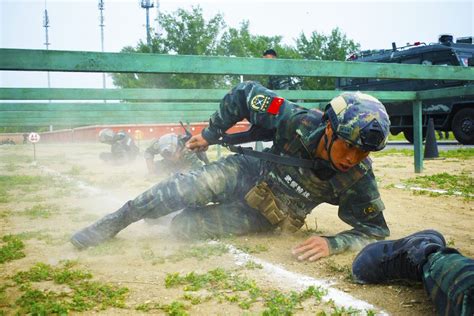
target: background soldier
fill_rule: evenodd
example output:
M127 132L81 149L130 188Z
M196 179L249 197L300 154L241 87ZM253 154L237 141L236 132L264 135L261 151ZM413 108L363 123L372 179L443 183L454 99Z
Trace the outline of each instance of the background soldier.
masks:
M168 175L172 173L190 170L191 169L195 169L202 167L203 163L196 154L185 148L183 138L186 138L173 133L162 135L159 139L154 140L146 150L144 156L149 174L157 174ZM160 160L154 161L155 155L159 155L163 158Z
M133 200L127 202L120 209L72 235L71 242L80 249L96 245L113 237L130 224L144 218L159 218L177 210L184 209L172 220L171 229L176 235L189 238L210 238L228 234L239 235L250 233L270 231L279 228L283 231L295 232L304 224L305 217L318 205L324 202L339 206L338 216L353 228L331 236L313 236L295 248L294 253L301 260L314 260L351 249L358 249L372 241L384 238L390 234L382 212L384 206L380 198L368 153L384 149L389 131L389 119L384 107L377 99L363 93L344 93L329 103L324 114L318 111L309 110L276 96L274 92L254 82L245 82L238 85L222 99L219 110L211 116L209 126L189 140L186 145L189 149L205 151L211 143L227 142L230 138L223 132L244 118L252 124L250 138L243 142L262 140L273 140L273 147L267 152L257 152L258 158L252 157L256 152L237 147L243 154L231 155L189 173L178 173L152 187Z
M299 78L287 76L269 76L267 87L271 90L301 90L301 82ZM276 59L277 55L276 51L272 49L269 49L263 52L263 58Z
M133 139L129 134L122 130L116 133L112 129L106 128L108 129L102 129L99 133L99 138L100 142L111 145L111 152L107 153L101 153L100 158L105 161L120 164L132 161L136 158L139 152L139 149L136 145Z

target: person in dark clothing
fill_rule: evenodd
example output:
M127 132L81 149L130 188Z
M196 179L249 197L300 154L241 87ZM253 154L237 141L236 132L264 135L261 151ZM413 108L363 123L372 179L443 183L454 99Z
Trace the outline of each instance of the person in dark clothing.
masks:
M106 153L105 152L100 154L100 158L106 162L110 162L116 164L121 164L129 162L135 160L139 152L139 148L135 143L133 139L129 134L122 130L116 133L112 129L106 128L108 129L102 129L99 133L99 141L103 143L111 145L111 151Z

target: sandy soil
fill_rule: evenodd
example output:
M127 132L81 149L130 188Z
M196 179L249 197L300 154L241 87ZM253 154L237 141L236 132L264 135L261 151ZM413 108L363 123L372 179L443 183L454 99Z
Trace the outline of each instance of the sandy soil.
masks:
M148 254L170 255L191 244L173 238L167 231L166 219L156 225L151 225L141 221L130 226L105 246L78 252L68 241L68 237L75 231L87 225L104 214L111 212L155 183L159 179L147 176L144 160L140 158L126 166L109 166L98 159L98 153L108 150L102 144L38 144L36 148L37 166L31 163L33 152L32 145L0 146L0 175L42 175L51 178L49 182L28 192L16 190L9 191L10 200L0 205L0 235L34 232L39 237L26 239L25 258L0 265L0 284L7 282L8 277L19 271L27 269L37 262L55 264L64 259L73 259L92 272L96 279L119 284L130 289L127 305L129 309L110 309L99 313L106 314L135 314L134 306L148 302L168 303L179 298L182 293L181 289L165 289L164 280L167 273L205 272L216 267L231 269L237 268L234 257L229 253L203 260L188 258L178 262L155 263ZM457 196L432 197L425 195L415 195L410 191L395 188L391 185L400 183L402 179L414 177L413 158L401 156L374 157L374 167L383 200L386 206L385 216L394 238L398 238L416 231L428 228L436 229L443 233L450 244L461 250L467 256L474 257L474 203ZM335 282L334 287L358 299L364 300L393 315L432 315L434 310L420 284L396 284L372 286L357 285L349 281L344 272L335 272L335 266L348 270L356 253L352 252L323 259L315 263L297 262L289 251L293 246L310 235L305 229L291 236L282 236L277 233L230 238L222 242L249 249L264 245L268 249L252 255L267 262L279 265L290 271ZM329 205L320 205L307 219L307 228L316 229L324 234L334 234L349 227L337 218L337 208ZM473 160L444 159L424 162L424 174L469 172L473 176ZM234 304L212 301L191 306L187 312L196 315L219 314L240 315L246 312ZM284 290L291 288L291 284L285 284L258 269L244 272L256 281L260 287L272 287ZM48 218L33 218L24 214L25 210L38 204L55 206L55 210ZM301 310L296 310L296 314L314 314L318 307L306 306ZM258 314L263 307L256 304L249 312ZM4 308L6 314L13 313L12 309Z

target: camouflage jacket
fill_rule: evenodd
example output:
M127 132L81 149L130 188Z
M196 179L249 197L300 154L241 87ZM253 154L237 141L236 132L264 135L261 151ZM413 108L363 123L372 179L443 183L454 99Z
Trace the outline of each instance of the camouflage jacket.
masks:
M124 131L119 131L114 137L112 142L111 151L113 155L117 157L134 156L138 155L139 149L132 138L131 138L129 134Z
M267 162L262 164L263 168L262 172L263 178L270 186L276 197L287 207L287 211L303 219L318 205L324 202L339 206L338 215L341 220L353 227L353 229L341 232L333 236L327 236L332 254L342 252L349 249L355 250L377 239L382 239L390 234L382 212L384 208L371 167L371 162L368 158L347 172L337 172L328 180L322 180L311 170ZM322 112L310 110L276 96L274 92L254 82L244 82L234 88L222 100L218 111L211 116L209 125L201 134L211 144L217 143L226 130L242 119L247 119L251 124L273 134L273 146L270 151L275 154L311 159L311 154L316 148L324 132L325 124L321 122Z
M169 165L170 169L177 169L175 170L184 169L189 169L187 168L193 169L198 168L203 166L203 162L198 158L196 154L187 149L183 147L184 148L178 149L182 151L179 163L172 161L164 161L167 159L163 159L163 166ZM160 151L161 149L159 145L159 139L155 139L145 151L144 156L145 159L154 159L155 155L160 155Z

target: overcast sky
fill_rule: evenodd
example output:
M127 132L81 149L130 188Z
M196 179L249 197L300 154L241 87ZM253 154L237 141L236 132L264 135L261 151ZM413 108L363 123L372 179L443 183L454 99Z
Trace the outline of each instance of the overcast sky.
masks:
M438 35L448 33L455 37L472 36L474 32L474 2L468 0L414 1L401 0L395 1L382 0L352 1L329 0L325 1L257 0L224 1L160 0L160 10L170 13L179 8L190 9L192 5L200 5L208 18L222 12L227 25L237 27L244 20L249 20L252 34L267 35L283 35L285 44L293 44L296 37L302 32L309 34L313 31L327 34L337 26L351 39L361 44L362 49L390 48L392 42L396 42L398 46L419 41L428 43L437 41ZM0 0L0 48L17 48L44 49L45 33L42 26L45 5L48 11L50 23L49 34L50 49L67 50L101 51L100 38L98 0L87 0L79 1L65 0L59 1L45 0ZM105 0L105 51L118 52L123 46L135 46L140 39L146 42L145 19L145 10L139 7L139 0ZM46 73L30 73L0 72L0 87L47 87ZM51 87L102 87L101 74L69 74L51 73ZM152 10L151 15L154 20L156 16L156 10ZM111 79L108 77L107 86L112 87Z

